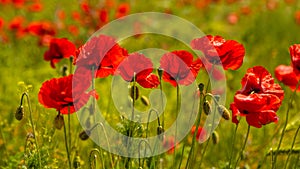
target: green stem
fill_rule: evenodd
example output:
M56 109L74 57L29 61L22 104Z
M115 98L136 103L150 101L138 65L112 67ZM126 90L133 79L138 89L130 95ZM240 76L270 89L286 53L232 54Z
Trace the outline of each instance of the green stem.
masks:
M294 146L298 133L300 129L300 125L299 125L294 136L292 144L290 150L289 149L287 160L285 162L284 169L288 168L287 167L288 162L290 158L290 156L292 152Z
M64 132L65 146L67 154L68 161L69 167L71 169L72 167L71 162L69 149L67 135L66 127L65 122L63 126L64 126Z
M230 169L233 155L233 151L235 143L237 130L238 128L238 124L236 124L236 125L233 136L232 140L231 144L232 142L231 147L230 158L229 162L228 169Z
M71 154L71 148L72 150L71 141L71 123L70 110L70 106L68 106L68 132L69 136L68 134L69 139L68 137L69 142L68 147L69 145L69 150L70 152L69 153Z
M31 127L32 125L33 134L35 142L36 147L37 149L39 161L39 167L43 166L41 164L41 159L39 147L37 139L35 126L33 122L32 114L32 110L29 96L26 92L24 92L21 99L21 104L22 106L22 101L24 96L26 96L27 100L27 103L29 108L30 118L29 116Z
M196 129L193 135L191 149L190 149L187 161L185 168L186 169L188 168L190 160L193 155L194 147L196 141L196 137L200 124L202 114L203 104L203 92L201 92L200 95L199 107L197 120L196 123Z
M210 141L210 136L209 139L207 141L203 151L201 155L201 157L200 162L198 166L201 168L201 167L204 157L205 154L209 143Z
M272 165L272 169L275 169L276 168L277 152L280 148L285 132L288 122L290 107L292 106L292 102L296 94L298 88L300 84L300 79L297 84L295 89L290 97L288 106L286 116L285 122L283 128L279 142L278 147L277 145L277 150L275 151L274 158Z
M243 152L245 149L248 138L250 131L250 125L248 125L246 137L241 150L237 158L237 160L234 168L236 168L239 162L239 161L243 154Z
M69 64L69 71L70 69L69 74L70 74L74 73L72 71L73 57L72 55L69 60L70 61Z
M92 149L89 155L89 158L90 168L92 168L92 162L96 159L97 155L94 154L96 153L101 157L102 167L103 169L105 166L103 155L101 148L100 151L96 148L94 149ZM97 163L95 160L95 165L93 166L97 169ZM92 155L94 155L93 157L92 159Z
M182 161L184 154L184 152L186 144L184 144L182 149L181 158L178 168L179 169L181 168Z
M180 92L179 86L177 83L176 91L177 95L176 93L176 114L175 118L176 116L175 123L175 132L174 141L174 145L173 160L173 167L177 166L176 165L176 153L177 137L177 128L178 126L177 121L176 119L178 118L179 110L180 94L179 92Z

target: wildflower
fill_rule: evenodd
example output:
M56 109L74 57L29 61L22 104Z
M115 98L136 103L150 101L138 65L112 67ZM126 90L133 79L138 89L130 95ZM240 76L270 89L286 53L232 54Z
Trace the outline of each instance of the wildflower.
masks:
M54 108L62 114L66 114L70 113L71 114L82 107L87 102L91 95L92 97L98 98L97 94L93 91L86 92L86 86L84 85L79 85L77 82L77 86L74 91L72 89L73 75L69 75L61 78L54 78L43 83L38 94L38 96L39 102L47 108ZM70 112L67 110L70 109Z
M95 36L91 38L88 42L78 49L79 54L74 58L74 62L77 66L81 67L85 67L90 70L94 69L96 73L96 77L101 77L99 78L107 77L107 76L115 74L116 69L123 60L123 59L127 57L128 55L127 51L119 46L120 45L115 42L115 39L109 36L103 35L98 35L100 36Z
M153 65L150 59L145 57L143 54L136 53L132 53L126 58L125 58L117 69L117 74L120 74L122 78L126 81L131 82L135 79L137 83L139 83L142 87L147 88L154 88L158 86L159 85L159 81L157 76L152 73L153 69Z
M215 64L222 64L225 70L229 69L236 70L242 65L244 56L245 54L245 49L243 45L233 40L226 40L222 37L220 36L216 36L208 35L203 37L192 40L191 45L193 49L199 50L203 52L206 58L210 63Z
M291 46L290 47L289 49L291 58L292 64L294 71L297 75L300 74L300 44L295 44Z
M199 70L203 65L200 59L193 60L193 55L187 51L183 50L178 50L180 51L175 51L167 53L163 55L160 61L160 67L163 71L163 76L162 76L165 81L168 82L176 88L177 84L184 85L189 85L194 82Z
M204 128L200 127L198 127L198 130L196 136L196 140L201 141L203 141L205 139L206 135L206 130L205 132ZM196 127L197 126L193 126L191 130L191 134L193 135L195 133Z
M248 69L246 74L243 78L241 82L242 86L241 90L237 91L234 97L234 102L229 106L232 111L232 122L238 124L239 122L236 116L245 116L247 121L249 125L259 128L266 124L273 122L277 122L278 120L276 113L280 106L284 96L284 92L278 84L274 83L274 80L270 73L262 66L255 66L255 67Z
M293 90L295 89L297 84L300 79L300 75L297 76L294 71L292 66L280 65L276 67L275 72L275 76L279 81L288 86ZM300 87L296 90L300 91Z
M52 40L51 38L49 50L44 53L44 58L46 61L50 61L52 69L53 68L55 68L55 63L59 62L61 59L65 58L69 58L76 55L76 48L74 44L65 38L53 38Z

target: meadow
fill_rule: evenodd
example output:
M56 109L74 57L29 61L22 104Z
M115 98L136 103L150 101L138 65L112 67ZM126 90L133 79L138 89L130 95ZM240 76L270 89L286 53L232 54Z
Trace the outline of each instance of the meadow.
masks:
M300 104L300 31L300 1L296 0L178 0L147 1L95 0L66 1L50 0L0 0L0 72L1 77L0 90L0 167L4 169L17 168L66 168L161 169L176 168L180 169L217 168L227 169L236 168L279 168L300 168ZM202 31L205 36L195 37L182 25L175 22L165 25L159 25L165 34L143 33L143 24L138 22L131 24L133 35L118 41L118 34L127 29L125 24L116 28L106 35L96 31L115 21L129 23L123 17L146 12L157 12L184 19ZM174 37L185 34L191 36L189 43L185 43ZM138 144L131 138L142 139ZM122 138L115 136L114 132L121 134Z

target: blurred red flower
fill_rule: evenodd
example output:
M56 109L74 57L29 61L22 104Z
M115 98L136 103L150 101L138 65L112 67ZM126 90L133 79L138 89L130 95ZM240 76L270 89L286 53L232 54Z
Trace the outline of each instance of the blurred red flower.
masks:
M83 105L84 106L90 97L91 96L98 98L97 94L93 91L88 92L84 92L85 88L81 88L81 92L76 93L72 92L72 89L73 75L70 75L65 77L59 78L54 78L43 83L38 94L38 98L39 102L47 108L54 108L58 111L63 114L68 114L68 107L70 107L70 114L74 113L75 111L80 109Z
M204 141L204 140L206 137L206 132L202 127L198 127L198 131L196 135L196 140L199 141ZM196 126L193 126L191 130L191 134L194 135L196 128Z
M294 71L297 75L300 75L300 44L295 44L291 46L290 47L289 49L291 58L292 64Z
M194 82L199 70L203 65L200 59L193 60L193 55L187 51L183 50L178 50L180 51L175 51L167 53L163 55L160 61L160 68L163 69L163 79L167 82L168 82L176 88L177 84L184 85L189 85Z
M98 12L98 13L100 24L101 25L108 22L109 20L108 12L107 9L103 8L104 9L100 9Z
M153 65L150 59L145 57L143 54L136 53L132 53L126 58L125 58L117 69L117 73L121 75L121 76L125 81L132 82L134 79L134 74L136 78L136 82L140 84L142 87L147 88L153 88L157 87L160 83L158 78L156 75L152 74L153 69Z
M23 26L23 24L25 20L22 16L18 16L14 17L10 22L9 25L9 29L12 30L18 30L22 28Z
M300 74L298 77L295 73L292 66L280 65L276 67L275 72L275 76L279 81L288 86L293 90L295 89L297 84L300 79ZM298 91L300 91L300 87L298 87Z
M168 150L167 152L168 154L172 154L174 153L174 149L177 148L177 143L175 147L175 138L173 136L169 136L171 137L164 138L163 143L163 147Z
M276 113L280 106L284 96L284 92L279 85L274 83L274 80L270 73L262 66L255 66L255 67L248 69L246 74L243 78L241 82L242 86L242 89L236 92L233 103L231 103L230 108L232 111L232 121L237 124L239 123L237 116L245 116L248 124L255 127L259 128L266 124L273 122L277 122L278 120Z
M104 35L98 35L100 36L95 36L93 37L85 44L79 49L79 53L74 60L74 63L78 66L83 66L89 69L90 70L95 69L96 73L96 77L101 77L99 78L110 76L108 75L113 75L116 69L122 61L122 60L128 56L128 55L127 51L116 43L114 38Z
M0 16L0 31L4 25L4 21Z
M51 67L54 68L55 68L55 63L59 62L61 59L66 58L70 58L71 56L75 57L76 53L76 46L71 42L65 38L52 38L50 42L49 50L47 50L44 54L44 60L52 62L51 63Z
M47 21L34 21L30 23L29 23L25 30L33 35L43 37L41 36L48 35L54 36L56 33L56 31L53 24Z
M34 12L38 12L42 11L43 7L42 3L38 2L34 2L36 3L31 4L28 8L29 11Z
M129 13L130 7L128 3L121 3L118 7L116 13L116 18L120 18L127 15Z
M210 63L215 64L222 64L225 70L229 69L236 70L242 65L244 56L245 54L245 49L243 45L233 40L226 40L222 37L220 36L216 36L208 35L201 38L197 38L191 41L191 48L202 51Z

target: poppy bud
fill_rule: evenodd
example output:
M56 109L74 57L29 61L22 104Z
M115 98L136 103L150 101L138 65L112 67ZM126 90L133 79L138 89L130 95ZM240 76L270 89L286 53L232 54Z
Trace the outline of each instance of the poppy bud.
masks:
M60 130L63 126L64 124L64 120L62 115L58 114L55 118L53 124L55 128Z
M159 68L157 69L159 77L161 78L163 73L163 69L161 68Z
M63 76L67 76L68 74L67 70L68 70L67 64L66 66L65 64L62 68L62 74Z
M206 100L203 105L203 109L205 114L208 115L211 113L211 106L209 102L209 101Z
M149 100L146 96L141 96L141 100L142 102L145 106L149 106L150 105Z
M20 119L21 121L24 115L24 109L22 105L20 105L17 109L15 113L15 118L20 121Z
M222 105L219 105L218 108L219 113L220 113L225 120L229 120L230 118L230 114L229 110Z
M157 135L158 135L160 140L163 140L163 136L160 134L164 133L164 130L162 126L158 126L157 129Z
M217 132L215 130L212 134L212 138L213 144L218 144L219 140L219 136Z
M201 82L198 86L199 91L202 93L204 89L204 84L202 83Z
M88 139L90 134L91 134L90 130L85 130L87 131L82 131L79 135L80 139L83 140L83 141Z
M132 86L130 89L130 95L133 100L137 100L139 96L139 90L137 86Z
M80 168L81 167L81 163L80 165L81 160L79 155L76 155L73 162L73 167L76 169Z

